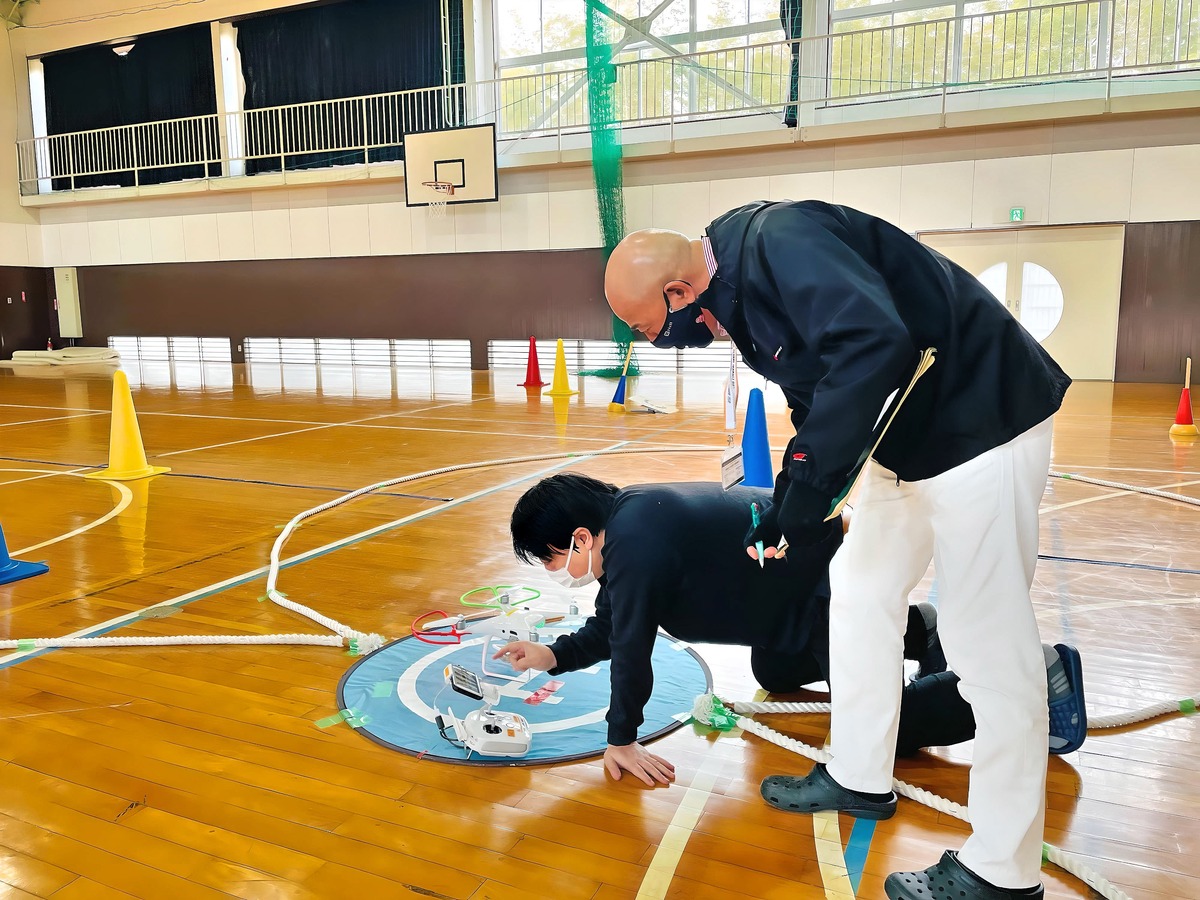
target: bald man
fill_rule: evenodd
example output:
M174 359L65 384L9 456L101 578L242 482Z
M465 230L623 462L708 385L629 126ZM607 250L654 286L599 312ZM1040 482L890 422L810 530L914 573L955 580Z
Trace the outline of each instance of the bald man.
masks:
M969 798L973 832L961 849L922 872L895 873L884 884L892 900L918 900L965 890L972 898L1039 898L1047 735L1045 667L1029 593L1038 547L1038 508L1048 473L1052 420L1071 381L1000 303L969 273L884 221L849 208L810 201L748 204L713 221L700 241L662 229L635 232L619 244L608 262L604 289L614 313L661 348L706 347L721 328L733 339L748 366L784 389L795 430L776 481L772 506L745 542L749 553L760 539L770 559L782 541L807 546L822 537L822 522L866 451L882 412L909 383L924 348L937 348L936 363L915 386L864 471L851 532L831 564L830 639L833 759L804 778L773 776L763 783L763 797L782 810L807 813L832 809L875 819L893 815L896 800L890 789L896 741L907 596L936 559L943 645L978 722Z

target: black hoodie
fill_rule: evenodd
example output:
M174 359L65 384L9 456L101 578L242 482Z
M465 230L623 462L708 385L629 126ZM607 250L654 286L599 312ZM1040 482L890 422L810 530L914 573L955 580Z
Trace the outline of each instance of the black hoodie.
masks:
M849 208L816 201L759 202L725 213L707 229L718 271L699 300L730 334L748 366L784 389L796 431L785 457L785 476L834 496L842 490L890 395L908 384L922 349L936 347L936 362L915 386L873 458L906 482L931 478L1005 443L1050 417L1059 407L1071 380L996 298L968 272L885 221Z

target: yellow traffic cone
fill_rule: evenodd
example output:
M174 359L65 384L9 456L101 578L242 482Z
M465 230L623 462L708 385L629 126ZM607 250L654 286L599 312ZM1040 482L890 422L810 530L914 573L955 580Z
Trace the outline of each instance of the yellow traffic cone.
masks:
M134 480L168 472L170 468L148 465L127 377L123 371L119 370L114 373L113 392L113 407L111 425L109 467L101 471L87 474L86 478L123 481Z
M565 397L574 395L579 392L570 388L566 366L564 347L562 339L558 339L557 343L553 376L551 389L546 393L552 397Z

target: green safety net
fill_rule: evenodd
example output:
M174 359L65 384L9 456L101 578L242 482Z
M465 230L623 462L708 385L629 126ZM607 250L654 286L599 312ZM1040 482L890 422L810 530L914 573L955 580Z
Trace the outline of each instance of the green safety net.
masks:
M616 87L617 77L609 19L589 1L586 13L587 84L593 171L605 260L625 234L625 214L623 192L621 130ZM612 322L615 357L613 366L579 373L614 378L621 376L627 352L633 340L633 334L629 326L614 316ZM630 360L628 375L639 375L636 354Z

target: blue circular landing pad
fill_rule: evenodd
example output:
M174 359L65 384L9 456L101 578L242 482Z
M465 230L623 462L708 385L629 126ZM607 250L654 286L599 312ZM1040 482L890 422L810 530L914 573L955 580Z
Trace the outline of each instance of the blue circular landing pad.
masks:
M358 731L372 741L401 752L455 764L491 766L543 765L601 755L607 746L607 713L610 690L609 662L604 662L587 669L553 676L538 672L528 681L517 682L486 676L482 679L501 688L502 698L496 709L519 713L531 723L532 747L524 757L481 757L451 745L439 735L434 716L451 709L459 719L483 703L453 691L443 677L444 666L455 662L481 675L482 637L447 646L434 646L410 637L390 643L357 662L342 678L336 690L340 709L354 709ZM689 717L695 696L711 690L711 675L705 663L690 647L660 632L653 649L654 686L638 741L652 740L678 728ZM489 671L511 671L499 661L488 661Z

